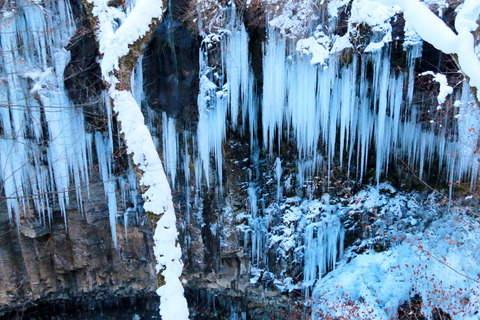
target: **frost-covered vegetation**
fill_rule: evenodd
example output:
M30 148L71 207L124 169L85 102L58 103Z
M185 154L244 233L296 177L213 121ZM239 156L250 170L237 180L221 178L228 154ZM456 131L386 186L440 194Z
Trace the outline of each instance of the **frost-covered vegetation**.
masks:
M455 318L476 319L480 303L479 278L479 232L478 217L470 199L451 203L437 193L420 192L401 192L386 183L368 187L352 196L333 200L328 196L315 200L302 200L298 198L288 198L280 205L272 204L261 219L255 218L253 213L247 215L249 226L246 231L252 239L252 249L265 251L260 254L252 251L253 256L267 257L267 250L275 250L276 263L287 260L302 267L292 279L292 270L285 269L271 275L270 284L285 292L300 290L305 294L303 302L312 309L312 319L390 319L398 316L398 307L404 302L417 295L423 298L422 313L429 317L439 308ZM267 263L259 263L264 268L255 268L254 276L268 271ZM258 236L263 238L264 247L253 247L253 243L259 243ZM260 281L257 275L251 282ZM348 245L344 252L344 244ZM282 264L290 268L290 264Z

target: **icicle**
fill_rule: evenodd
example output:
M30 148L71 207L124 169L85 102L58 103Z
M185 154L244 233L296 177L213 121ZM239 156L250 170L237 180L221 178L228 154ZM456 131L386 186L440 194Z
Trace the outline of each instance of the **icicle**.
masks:
M289 63L287 70L287 77L286 81L288 106L285 109L287 123L293 132L298 150L299 158L311 158L316 151L320 133L319 124L319 117L316 105L316 84L317 70L306 61L300 59L295 63ZM277 106L278 109L282 110L282 106ZM277 129L281 130L281 123Z
M263 252L265 242L266 232L266 224L265 219L261 216L259 214L257 191L254 185L252 183L248 188L247 192L250 205L250 212L251 216L248 223L250 229L251 249L251 261L254 266L259 266L266 261Z
M189 152L188 143L190 139L189 133L186 130L183 135L183 145L184 143L183 158L184 156L183 162L184 180L186 199L186 223L188 224L190 223L191 207L191 203L190 178L191 174L190 169L190 164L191 160Z
M253 95L253 75L250 66L248 47L249 38L244 25L241 21L234 21L232 31L224 38L225 40L222 44L225 49L226 55L224 58L227 76L227 85L229 97L230 113L231 125L236 128L239 112L240 102L243 110L249 110Z
M141 55L138 59L131 77L132 89L133 95L139 106L142 106L142 103L144 99L145 94L143 88L143 69L142 71L143 63L143 55Z
M303 285L307 287L311 286L327 272L333 269L337 260L342 257L343 251L344 229L337 215L332 212L327 212L327 215L321 221L312 223L307 226L304 236L305 246L304 269L304 278Z
M200 82L201 92L198 99L199 115L199 119L197 131L197 139L199 155L203 168L204 175L208 186L210 186L210 155L213 154L215 161L220 188L221 188L223 179L222 174L223 167L222 144L225 138L226 128L227 100L223 92L215 92L216 86L203 75Z
M226 77L226 83L223 87L217 86L216 82L222 83L223 77L211 74L212 69L208 65L208 44L202 44L200 51L200 92L198 98L199 119L197 133L198 157L195 167L204 169L200 171L196 170L197 182L197 189L199 185L199 176L204 175L208 186L210 186L210 156L214 158L220 189L222 189L223 171L222 145L225 138L227 123L227 112L230 112L230 120L232 127L236 128L240 109L242 107L242 114L243 130L246 126L246 116L249 115L249 122L251 142L253 142L256 129L256 116L255 99L253 87L253 73L250 66L248 48L248 34L243 23L235 18L235 10L233 7L232 28L230 33L224 36L220 44L222 48L222 55L221 59ZM201 166L197 162L201 162Z
M264 70L262 108L263 144L269 154L273 153L274 138L278 138L278 148L282 137L290 142L294 141L298 152L297 169L297 182L301 188L305 179L315 173L319 140L323 141L325 149L321 151L327 156L328 174L333 160L338 158L342 166L344 154L348 152L348 172L356 149L357 176L361 180L366 171L371 142L375 144L376 168L375 178L378 184L382 175L386 174L393 154L407 158L410 165L419 169L419 174L423 174L425 164L438 158L441 166L447 162L457 178L461 176L476 174L478 167L473 159L452 162L445 158L446 150L445 134L432 132L423 128L418 121L417 111L425 106L408 106L410 119L401 113L405 97L408 105L412 100L414 61L421 53L421 43L415 43L408 46L408 72L392 72L391 67L389 49L383 49L363 56L361 62L354 53L350 64L340 66L335 56L330 58L328 68L321 68L310 64L298 53L285 57L286 43L273 31L269 29L267 42L264 49ZM458 157L459 149L452 147L454 156ZM373 76L366 72L373 65ZM406 81L407 95L403 94Z
M405 37L403 45L406 52L407 58L407 67L408 71L407 86L407 100L406 102L408 107L412 106L413 98L415 76L415 63L416 59L421 57L422 54L423 42L421 38L415 31L411 25L407 21L405 24Z
M215 161L220 188L222 190L223 169L222 144L225 138L226 128L226 120L228 101L225 91L219 91L217 87L208 77L211 71L207 64L208 58L208 53L205 45L202 45L200 51L200 92L197 100L199 113L199 119L197 131L197 139L199 159L202 165L204 175L208 186L210 186L210 155L213 154ZM196 171L196 174L201 176L201 171Z
M104 188L105 196L107 200L109 213L109 219L111 231L114 247L117 247L116 225L117 207L117 203L116 192L115 188L116 182L112 174L112 166L111 159L112 151L109 147L110 144L109 139L104 139L100 132L96 132L95 138L95 142L99 168Z
M384 55L382 49L372 55L372 60L374 68L373 83L373 89L375 93L374 98L374 103L377 110L377 115L375 125L375 135L376 157L376 176L375 174L377 185L380 180L380 175L384 167L385 157L390 156L386 154L389 142L385 126L387 106L387 95L390 77L390 62L388 56Z
M279 149L280 147L280 139L282 132L285 104L286 86L286 68L285 64L286 54L286 40L278 35L275 31L269 29L267 36L267 42L264 48L263 67L263 89L262 112L263 140L263 147L268 148L270 155L273 149L273 140L277 133Z
M258 212L257 200L256 189L254 186L249 186L248 189L248 195L250 206L250 211L252 215L253 218L257 218Z
M466 176L470 176L471 185L473 185L477 178L479 169L478 165L470 165L480 163L480 156L478 151L480 114L478 108L472 100L471 97L471 92L468 84L464 82L460 99L456 104L459 109L458 141L457 145L458 151L454 154L458 154L458 163L456 169L456 175L455 179L461 179ZM449 183L454 183L453 178Z
M178 151L178 140L175 125L175 119L168 117L164 111L162 114L162 128L163 144L164 166L171 179L172 188L175 187L177 167Z
M277 190L276 193L276 199L278 203L280 201L282 189L281 184L282 172L283 172L280 158L278 157L277 156L275 163L275 174Z
M355 58L351 65L346 67L341 70L342 82L342 87L336 90L341 91L339 122L340 133L339 144L339 149L340 165L344 164L343 163L343 158L345 150L345 144L348 143L351 130L352 122L354 118L355 114L355 90L353 86L356 84L356 60Z

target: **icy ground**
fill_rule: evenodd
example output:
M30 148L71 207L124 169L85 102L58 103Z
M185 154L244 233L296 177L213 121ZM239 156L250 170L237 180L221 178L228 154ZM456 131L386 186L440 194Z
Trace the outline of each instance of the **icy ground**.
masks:
M283 217L282 223L272 228L265 236L270 246L277 245L278 258L294 252L297 261L303 260L304 282L292 283L292 278L276 279L274 283L280 290L289 291L302 289L305 294L305 304L311 307L313 319L391 319L396 317L398 306L418 293L423 299L422 310L426 317L430 319L434 308L440 308L451 315L453 319L478 319L480 306L480 231L477 213L474 206L476 199L469 197L451 202L437 193L400 192L386 183L376 186L371 186L351 197L336 201L325 195L322 199L302 201L298 198L290 198L279 207L272 205L267 210L265 229L269 227L268 221L275 221L275 211ZM348 237L353 233L362 235L342 253L343 236ZM334 267L334 269L315 282L315 273L320 272L319 276ZM257 281L260 270L254 269L252 282ZM313 248L318 253L314 260L309 255ZM313 225L319 233L313 235L310 231ZM322 245L317 244L315 239L322 239ZM342 221L342 227L338 227L338 221Z

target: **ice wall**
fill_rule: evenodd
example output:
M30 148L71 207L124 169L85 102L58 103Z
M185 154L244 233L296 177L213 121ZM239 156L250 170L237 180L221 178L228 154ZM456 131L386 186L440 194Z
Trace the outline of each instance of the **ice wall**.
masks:
M228 30L223 34L205 38L200 49L200 90L198 98L199 119L196 134L174 133L164 125L163 141L183 141L183 153L179 155L177 168L184 168L187 186L190 174L195 177L195 188L186 188L187 195L196 191L196 199L206 196L205 189L223 190L225 180L225 147L236 148L227 144L227 132L235 132L250 142L250 153L244 156L252 166L259 166L259 156L272 170L262 176L250 172L248 181L244 181L245 214L244 242L253 266L261 268L268 264L266 257L275 228L270 204L277 202L280 206L285 200L284 186L289 185L292 178L291 165L285 157L293 154L296 186L300 194L310 196L305 184L315 176L329 176L333 167L346 168L351 179L361 182L368 176L377 185L388 176L388 168L393 164L406 164L421 179L436 170L444 176L450 186L459 179L475 182L478 174L477 136L472 129L480 118L477 112L473 110L468 86L464 84L445 100L415 100L415 62L421 55L421 42L415 39L411 29L406 32L410 38L405 41L405 68L392 67L390 44L384 43L361 54L351 49L327 54L323 63L312 63L312 56L298 51L294 41L287 39L272 27L268 28L262 54L262 79L255 79L250 59L249 36L242 22L234 14ZM305 245L304 255L297 261L302 261L305 285L309 286L334 267L338 258L342 256L344 230L338 215L332 209L324 209L329 213L309 222L303 230L290 230L301 233L303 238L294 240ZM425 110L441 110L458 116L438 119L426 119ZM266 175L274 188L267 191L261 181ZM164 145L165 161L169 161L168 151ZM179 175L170 171L170 178Z
M40 220L46 224L51 222L54 211L60 211L64 218L68 209L83 211L83 203L89 196L89 185L98 165L100 180L104 185L106 199L108 203L112 234L115 242L117 211L117 179L113 174L112 156L114 143L108 102L103 113L108 120L108 127L102 132L87 132L82 106L75 106L69 98L64 87L64 71L70 59L70 54L65 48L75 31L75 24L68 1L50 1L46 2L26 1L22 5L9 8L8 2L4 6L0 22L0 123L0 179L6 201L9 217L19 228L22 215L37 213ZM132 198L122 185L123 199Z
M248 49L248 35L243 27L238 27L238 22L233 31L227 34L222 45L222 72L228 76L214 84L204 78L208 73L208 67L203 67L201 97L207 97L199 100L200 120L198 140L204 172L208 172L209 157L214 158L220 183L222 179L221 164L221 144L225 137L225 125L237 126L237 114L242 113L241 126L257 131L261 124L262 141L256 141L257 133L250 132L252 146L259 145L269 157L281 156L283 145L293 142L299 163L303 165L302 170L298 170L298 181L303 181L307 174L319 173L319 161L325 161L330 169L334 165L346 166L357 174L352 177L361 181L367 171L367 159L373 154L375 158L375 179L377 183L386 175L390 161L402 159L421 176L433 164L441 170L446 166L450 183L459 179L476 181L478 166L478 156L471 152L471 147L458 142L459 137L452 133L459 124L454 120L446 120L439 126L423 120L420 113L432 108L422 102L413 102L414 65L419 51L418 46L407 46L407 70L392 68L389 46L361 55L352 51L330 55L327 66L311 64L311 57L296 51L274 30L269 30L264 48L263 63L263 88L255 90L247 79L254 76L249 70ZM469 104L469 93L457 97L462 105ZM456 96L447 104L443 103L433 107L449 109ZM213 127L219 127L215 132L206 133ZM210 108L204 107L205 101L209 101ZM468 86L464 84L465 92L469 92ZM205 95L207 86L210 93ZM228 112L231 119L225 118ZM205 115L209 113L209 121Z
M68 2L60 1L38 5L33 2L27 3L22 7L5 11L0 21L2 28L0 35L2 51L0 67L2 108L1 112L2 130L0 163L2 167L1 173L9 215L19 223L20 213L30 209L34 209L40 213L44 221L50 220L53 205L50 193L54 194L55 201L64 216L70 202L69 190L76 187L78 199L81 203L81 185L88 185L87 162L87 149L91 147L83 129L83 114L71 106L63 86L63 71L69 59L69 54L64 48L73 32L74 27ZM34 208L30 207L33 201Z

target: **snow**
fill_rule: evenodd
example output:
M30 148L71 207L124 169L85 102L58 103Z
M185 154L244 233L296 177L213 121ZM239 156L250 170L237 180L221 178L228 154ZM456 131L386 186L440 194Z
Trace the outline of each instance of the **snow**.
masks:
M144 122L143 115L131 92L111 89L110 95L114 102L114 109L117 114L117 119L121 124L121 130L124 135L125 143L133 161L143 173L139 184L149 188L141 195L145 201L144 210L160 216L154 234L154 251L157 264L157 273L161 273L166 283L156 290L161 299L160 310L163 319L188 319L188 310L186 301L183 295L183 287L179 279L181 275L183 266L181 259L181 249L177 243L176 218L169 184L164 171L162 163L156 150L150 133Z
M283 36L293 38L306 35L310 28L309 23L318 19L317 14L316 5L314 1L292 1L268 0L267 10L268 22L269 27L274 28Z
M224 28L226 23L224 13L224 8L221 3L215 0L203 0L199 1L195 1L196 7L196 16L192 21L197 24L197 28L199 32L200 36L204 37L216 42L220 39L222 34L225 30Z
M376 1L362 0L354 0L352 3L351 16L348 23L356 23L358 24L365 23L370 26L375 27L380 30L381 29L387 30L391 31L391 26L389 26L389 20L399 11L399 7L385 6L380 3Z
M406 21L405 23L404 32L405 32L404 37L404 41L403 45L407 52L409 46L414 46L423 44L422 43L422 39L417 33L413 27ZM419 57L421 54L420 52Z
M453 89L452 87L448 85L447 79L445 75L440 73L435 73L431 71L427 71L420 74L420 76L430 75L433 76L433 80L438 83L440 84L440 90L437 99L438 103L441 104L445 103L446 98L448 95L453 93Z
M357 1L352 4L352 16L348 24L366 24L371 26L372 37L371 41L364 50L364 52L372 52L381 49L387 43L392 41L391 31L392 33L392 27L389 20L396 14L396 10L386 8L377 4L366 1Z
M345 35L341 37L335 36L331 50L332 55L333 54L337 53L341 53L344 49L353 47L350 41L349 36L347 33L346 35Z
M269 258L265 253L275 247L277 260L290 259L293 264L301 264L303 275L300 285L292 285L290 276L283 279L276 279L276 286L282 290L303 289L313 288L317 280L327 272L335 268L336 263L343 255L344 229L340 218L343 213L343 209L338 211L336 206L330 204L330 198L327 194L321 199L305 200L299 203L300 198L288 198L278 204L274 203L262 211L256 204L258 190L252 185L247 190L250 201L253 207L243 216L248 218L247 225L242 228L246 233L246 242L250 247L251 260L254 266L264 268Z
M306 39L301 39L297 42L297 46L296 50L304 54L311 54L312 56L310 63L315 64L326 65L326 61L330 55L329 48L331 42L330 38L320 31L316 35L316 37L310 37Z
M371 27L372 41L362 50L365 52L372 52L382 49L388 43L392 41L391 33L392 29L390 21L399 11L399 7L390 7L368 0L355 0L351 2L351 15L348 21L348 29L345 35L340 36L333 34L326 34L321 30L325 28L325 21L318 25L312 36L298 40L296 44L297 50L303 54L311 54L311 64L316 64L325 65L330 55L340 52L346 48L354 47L349 39L352 37L364 37L358 34L359 26L364 25ZM337 19L339 9L347 5L347 2L341 1L329 1L328 6L328 12L331 19ZM283 36L283 30L281 26L270 21L270 28L280 29ZM289 20L285 16L281 16L285 20ZM275 18L280 20L280 17Z
M361 200L360 204L355 204L356 210L360 208L381 208L376 224L384 226L379 231L394 241L388 250L379 253L371 249L361 254L346 253L350 258L349 262L344 261L322 279L317 285L312 295L313 310L311 318L320 319L322 314L331 317L349 314L355 318L391 319L395 315L400 304L416 294L420 294L423 299L423 311L427 316L436 307L464 319L477 319L476 313L480 300L480 296L476 289L478 285L477 275L479 270L478 259L478 223L461 207L457 207L454 216L443 214L445 209L432 197L423 200L421 195L398 193L385 185L364 190L354 197ZM425 219L433 219L432 224L425 224ZM419 216L422 223L417 226Z
M311 318L316 319L349 316L355 319L392 319L397 312L398 306L418 293L423 299L422 311L428 317L436 307L462 319L476 319L480 298L478 274L480 274L479 223L467 205L455 205L451 208L442 200L442 195L412 192L401 192L385 182L375 186L366 186L351 198L339 199L326 194L320 198L302 201L299 197L285 199L282 203L273 203L262 212L255 208L245 230L263 229L262 240L269 250L276 248L276 261L288 260L303 267L301 275L295 280L283 271L275 275L274 284L280 291L303 290L306 294L303 303L312 309ZM359 232L363 235L347 249L343 248L345 232ZM258 282L261 274L271 274L265 267L252 268L252 283ZM257 199L258 190L249 187L248 192L250 199ZM261 244L251 242L251 249L258 251ZM356 219L367 216L371 219Z
M149 31L152 20L161 18L163 14L162 7L158 2L147 0L137 0L134 6L127 16L117 8L108 6L108 1L102 0L92 0L88 2L93 4L92 14L97 17L100 27L97 31L97 36L99 40L99 49L103 56L101 62L102 77L110 79L110 73L116 68L118 68L118 60L130 51L129 45L134 44L137 39L141 38ZM121 25L115 31L116 19L121 20Z

